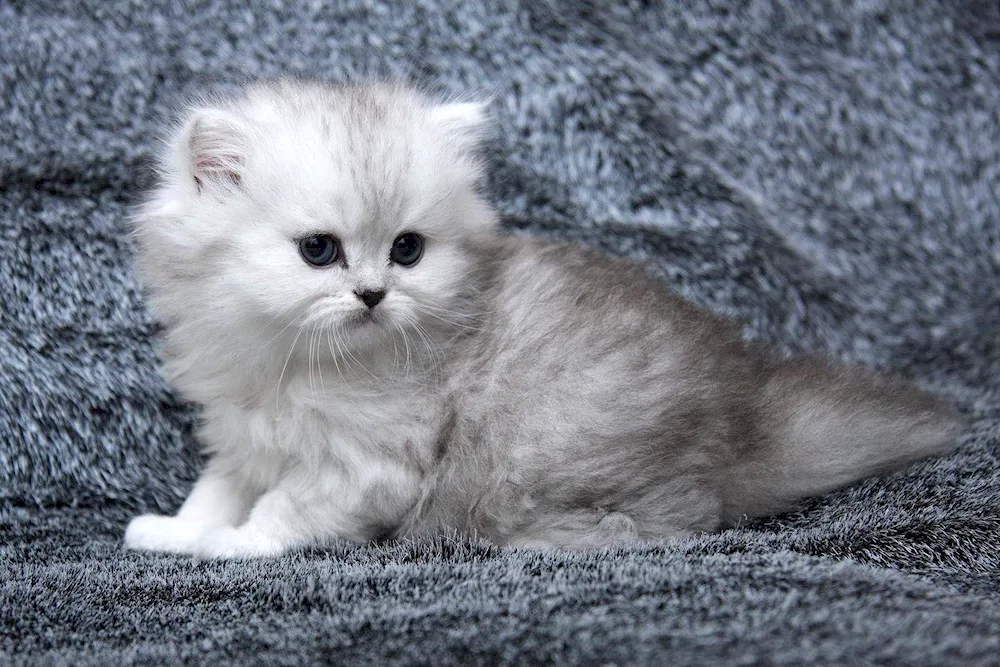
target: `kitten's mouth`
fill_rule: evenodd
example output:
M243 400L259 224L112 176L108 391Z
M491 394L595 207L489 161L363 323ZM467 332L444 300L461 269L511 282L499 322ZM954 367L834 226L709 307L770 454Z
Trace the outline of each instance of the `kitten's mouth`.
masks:
M374 311L370 309L356 312L352 317L350 323L356 327L361 328L374 325L377 326L380 322L382 318Z
M378 329L382 329L390 320L391 314L380 308L371 309L367 308L352 309L346 312L336 307L320 302L310 309L301 323L304 327L314 326L329 327L339 330L345 333Z

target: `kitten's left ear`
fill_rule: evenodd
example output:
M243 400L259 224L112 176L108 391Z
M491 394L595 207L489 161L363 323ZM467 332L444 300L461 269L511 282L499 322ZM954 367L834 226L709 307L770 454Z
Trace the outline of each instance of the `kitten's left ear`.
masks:
M200 193L204 186L211 185L226 191L240 188L246 163L248 148L247 135L242 123L228 113L212 109L198 109L193 112L187 123L185 147L192 177Z
M432 109L431 114L434 121L444 128L453 136L469 144L475 144L482 135L488 124L488 116L487 112L488 102L457 102L437 106Z

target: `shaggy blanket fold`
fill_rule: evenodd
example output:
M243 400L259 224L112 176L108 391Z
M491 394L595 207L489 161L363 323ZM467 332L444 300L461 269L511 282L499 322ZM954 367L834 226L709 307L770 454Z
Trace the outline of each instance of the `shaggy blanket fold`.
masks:
M0 4L0 664L391 662L452 663L861 663L994 664L1000 651L1000 17L996 3L975 0L827 2L491 2L171 3L36 0ZM642 548L576 553L509 550L463 539L359 545L332 543L273 560L217 563L121 550L125 521L140 511L174 512L202 465L191 433L198 409L180 401L159 376L152 339L157 329L134 272L128 214L152 179L150 165L164 121L191 94L238 85L248 77L292 74L344 82L391 75L419 81L441 94L492 94L489 191L511 233L545 234L644 262L686 298L744 321L747 334L791 354L818 353L912 379L956 405L969 421L955 453L805 503L801 510L714 534Z

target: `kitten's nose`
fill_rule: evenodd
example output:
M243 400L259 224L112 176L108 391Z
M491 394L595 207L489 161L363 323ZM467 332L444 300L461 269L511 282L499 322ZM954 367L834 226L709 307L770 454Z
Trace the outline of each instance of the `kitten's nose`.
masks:
M386 293L384 290L367 290L363 291L354 291L355 295L370 309L373 308L382 301Z

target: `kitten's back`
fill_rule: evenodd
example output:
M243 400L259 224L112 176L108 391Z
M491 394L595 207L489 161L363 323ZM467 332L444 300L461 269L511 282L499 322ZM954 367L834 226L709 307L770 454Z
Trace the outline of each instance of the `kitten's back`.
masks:
M500 240L485 252L489 257L491 302L481 335L471 337L464 353L465 365L452 379L461 392L448 472L455 508L473 506L472 528L495 538L525 544L596 544L609 542L607 518L628 536L654 538L691 530L712 530L724 523L785 509L796 501L949 448L956 433L955 420L934 398L901 383L815 360L780 361L769 356L760 346L744 342L737 327L681 300L640 268L573 246L520 238ZM455 515L447 523L462 523L468 517Z

